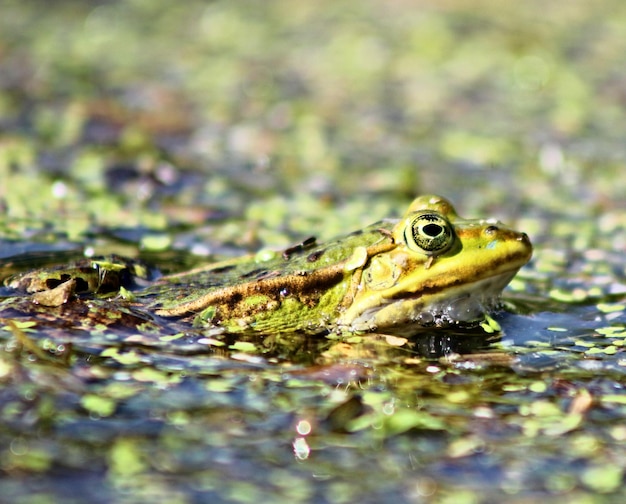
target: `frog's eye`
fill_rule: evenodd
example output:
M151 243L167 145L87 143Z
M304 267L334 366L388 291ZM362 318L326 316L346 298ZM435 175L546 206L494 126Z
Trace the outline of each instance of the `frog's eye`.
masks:
M451 247L454 241L454 233L451 225L447 220L437 213L425 212L418 215L409 220L408 224L405 229L404 236L406 242L409 248L415 251L431 255L441 254Z

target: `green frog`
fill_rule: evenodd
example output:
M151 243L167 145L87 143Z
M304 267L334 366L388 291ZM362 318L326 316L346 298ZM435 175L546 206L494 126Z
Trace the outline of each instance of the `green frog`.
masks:
M135 265L119 260L57 269L56 281L50 283L51 273L33 272L11 278L9 287L31 293L33 303L54 306L75 302L88 292L107 297L111 308L111 295L99 291L99 286L108 285L108 290L121 288L113 301L126 310L139 311L157 319L173 320L217 334L221 333L276 334L380 333L408 337L421 329L457 326L475 326L483 321L487 313L497 305L500 294L517 272L531 258L532 247L527 235L509 228L494 219L464 219L459 216L450 202L440 196L424 195L415 199L401 219L386 219L324 244L319 244L312 238L281 252L259 254L215 264L188 272L162 277L129 294L118 277L135 271Z

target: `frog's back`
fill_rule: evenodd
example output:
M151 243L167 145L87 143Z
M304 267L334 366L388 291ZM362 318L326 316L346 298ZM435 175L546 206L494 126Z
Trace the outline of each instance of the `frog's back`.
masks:
M309 239L282 252L263 254L215 264L184 274L164 277L155 285L145 290L140 296L159 315L167 317L186 317L194 319L197 324L247 328L252 325L257 332L261 325L267 325L267 330L301 330L318 325L326 326L336 318L340 303L348 287L346 279L346 266L356 249L367 247L381 240L393 225L394 221L382 221L348 235L319 245L314 239Z

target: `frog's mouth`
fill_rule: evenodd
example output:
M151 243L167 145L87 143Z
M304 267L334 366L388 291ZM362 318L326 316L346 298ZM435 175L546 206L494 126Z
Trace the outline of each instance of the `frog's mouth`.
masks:
M377 306L371 306L358 315L348 324L351 330L360 331L374 331L402 336L411 336L421 329L437 327L474 327L484 319L485 314L498 306L502 290L518 272L516 268L454 287L449 286L437 293L427 293L423 292L411 293L391 299L385 299Z

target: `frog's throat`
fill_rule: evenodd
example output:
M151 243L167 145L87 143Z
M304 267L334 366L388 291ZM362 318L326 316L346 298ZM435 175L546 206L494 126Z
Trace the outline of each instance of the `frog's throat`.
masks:
M470 282L451 290L427 294L422 291L395 298L381 298L379 305L369 307L359 313L346 313L337 325L345 330L356 331L377 331L394 335L409 336L421 328L466 325L473 325L481 320L485 314L497 305L502 290L510 281L518 270L509 270L496 275Z

